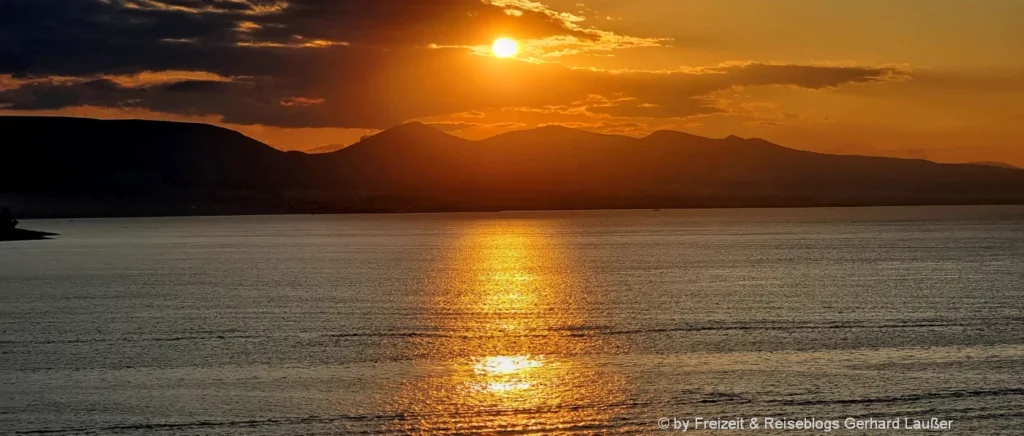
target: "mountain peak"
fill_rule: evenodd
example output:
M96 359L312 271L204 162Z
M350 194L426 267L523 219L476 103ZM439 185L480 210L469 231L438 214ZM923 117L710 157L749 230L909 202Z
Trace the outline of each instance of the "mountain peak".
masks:
M394 126L381 132L409 132L413 133L432 132L436 132L441 133L441 131L419 121L413 121Z
M583 130L572 128L564 125L558 124L545 124L531 130L540 131L564 132L573 131L583 131Z
M388 139L417 140L435 140L439 138L450 138L450 135L440 130L418 121L414 121L397 125L379 132L365 139L377 139L375 140Z
M529 134L535 135L539 134L563 137L567 136L582 135L598 135L598 133L580 129L569 127L559 124L547 124L531 129L520 130L508 133Z
M705 139L709 138L685 132L674 130L659 130L649 134L644 138L657 139L674 139L683 138L692 139L696 138Z
M366 153L389 153L398 150L407 151L410 147L414 148L419 145L432 146L465 142L465 140L454 136L421 122L413 121L392 127L365 138L355 144L330 154L335 155L342 151L359 154Z

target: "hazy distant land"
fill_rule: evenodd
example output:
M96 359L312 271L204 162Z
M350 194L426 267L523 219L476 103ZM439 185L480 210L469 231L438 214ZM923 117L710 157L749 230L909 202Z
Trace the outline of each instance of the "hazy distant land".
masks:
M0 200L22 217L114 216L221 214L474 211L564 209L847 206L942 204L1024 204L1024 171L993 164L941 164L923 160L822 154L787 148L761 139L726 138L715 139L662 130L643 138L598 134L558 126L513 132L478 141L463 140L417 122L398 126L336 151L319 154L280 151L231 130L200 124L131 120L114 121L55 117L0 117L0 127L4 132L5 171L0 176Z

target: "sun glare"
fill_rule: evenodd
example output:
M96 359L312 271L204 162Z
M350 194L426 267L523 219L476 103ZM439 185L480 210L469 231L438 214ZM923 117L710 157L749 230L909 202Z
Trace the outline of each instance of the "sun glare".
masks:
M493 43L492 50L495 55L500 58L507 58L515 56L519 51L519 44L514 40L510 38L499 38Z
M521 356L492 356L478 361L474 368L477 373L488 374L509 374L522 372L526 370L543 366L543 361L538 358L533 358L529 356L519 355Z

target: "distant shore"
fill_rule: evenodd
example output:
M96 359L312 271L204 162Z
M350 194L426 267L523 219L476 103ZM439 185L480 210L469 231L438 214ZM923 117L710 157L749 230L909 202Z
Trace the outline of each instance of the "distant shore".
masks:
M841 208L904 207L982 206L1024 206L1022 202L990 202L984 203L962 202L950 202L946 203L932 202L913 203L901 202L876 204L862 203L811 204L801 203L785 204L727 205L719 204L680 206L667 206L661 205L626 207L561 207L539 208L520 207L516 208L422 208L399 209L395 208L359 209L337 209L317 208L285 210L270 208L265 209L225 210L221 209L161 211L157 212L143 210L119 211L112 213L101 212L84 214L64 213L37 214L29 213L21 213L22 218L35 220L50 219L136 218L185 217L250 216L297 215L379 215L412 214L478 213L586 211L659 211L725 209L796 209ZM25 231L39 236L31 239L45 239L56 234L33 231ZM0 240L8 240L1 236Z

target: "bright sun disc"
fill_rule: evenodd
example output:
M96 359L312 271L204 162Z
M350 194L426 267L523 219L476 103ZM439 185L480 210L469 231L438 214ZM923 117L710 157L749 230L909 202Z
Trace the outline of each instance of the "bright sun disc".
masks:
M500 58L508 58L516 55L519 50L519 46L517 42L510 38L499 38L493 43L492 49L495 55Z

